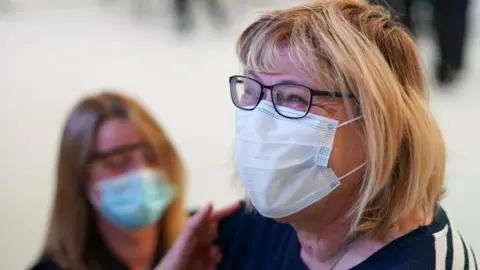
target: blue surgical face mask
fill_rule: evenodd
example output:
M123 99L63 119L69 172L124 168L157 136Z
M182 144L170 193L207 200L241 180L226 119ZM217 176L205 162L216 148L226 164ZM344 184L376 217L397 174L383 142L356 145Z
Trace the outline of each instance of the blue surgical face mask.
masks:
M102 179L97 185L100 197L99 201L90 196L90 201L104 217L113 223L125 229L138 229L154 223L161 219L166 210L175 197L175 191L168 181L163 172L157 169L141 169L107 179Z

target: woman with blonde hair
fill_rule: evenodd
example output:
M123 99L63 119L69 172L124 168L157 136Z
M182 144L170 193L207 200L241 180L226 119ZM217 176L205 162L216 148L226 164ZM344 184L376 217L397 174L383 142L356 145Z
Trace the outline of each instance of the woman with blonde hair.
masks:
M185 269L208 269L220 260L219 249L211 244L215 238L218 220L238 209L235 205L214 213L210 204L189 220L183 204L184 190L184 169L180 158L172 143L163 130L141 105L128 96L111 92L105 92L84 98L75 107L68 117L62 136L57 163L57 183L52 215L45 248L41 260L31 269L40 270L73 269L106 270L137 269L176 270Z
M444 193L445 143L429 106L427 86L416 47L410 35L380 8L358 0L326 0L266 13L244 30L238 41L238 55L244 67L244 74L230 77L231 99L237 108L235 161L238 174L248 196L249 205L256 210L238 213L221 222L218 242L224 254L218 269L243 269L388 270L477 269L475 257L471 248L451 223L439 203Z

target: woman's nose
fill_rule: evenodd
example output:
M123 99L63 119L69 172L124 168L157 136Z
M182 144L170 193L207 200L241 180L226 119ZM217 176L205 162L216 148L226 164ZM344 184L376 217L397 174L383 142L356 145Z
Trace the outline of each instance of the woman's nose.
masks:
M272 96L271 91L272 93L271 89L264 89L264 94L263 92L262 100L266 100L270 102L272 102Z
M149 160L146 160L144 156L140 154L139 154L135 156L134 160L133 165L135 169L141 169L148 168L150 165L148 161Z

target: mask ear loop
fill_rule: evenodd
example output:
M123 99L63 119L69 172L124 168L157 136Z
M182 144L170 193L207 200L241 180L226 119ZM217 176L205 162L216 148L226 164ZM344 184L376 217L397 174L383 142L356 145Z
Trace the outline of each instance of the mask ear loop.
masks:
M363 114L362 116L359 116L346 121L339 124L337 128L340 127L347 125L360 119L363 118Z
M367 164L364 162L349 172L345 174L340 177L338 177L338 180L341 180L349 176L354 173L360 169ZM356 121L364 117L362 116L364 115L360 116L359 116L346 121L338 125L338 127L344 126Z
M345 174L340 177L338 177L338 179L339 181L349 176L357 171L366 165L366 162L365 162L361 164L349 172Z

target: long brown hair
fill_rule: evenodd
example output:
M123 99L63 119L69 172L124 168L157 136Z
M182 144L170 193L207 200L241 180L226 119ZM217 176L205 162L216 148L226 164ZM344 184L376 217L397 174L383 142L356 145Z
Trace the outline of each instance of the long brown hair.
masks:
M139 130L156 153L168 178L177 188L177 196L175 200L167 211L163 219L165 226L161 235L165 241L162 245L164 249L168 249L173 243L181 231L188 216L183 207L184 169L179 156L173 145L157 122L146 111L139 103L127 96L112 92L102 92L102 93L86 97L77 104L67 118L63 131L57 162L57 183L52 215L43 255L52 257L56 263L67 269L92 269L85 257L88 252L87 240L95 229L94 214L86 194L86 179L87 162L93 148L97 128L107 119L114 117L128 118Z

